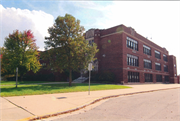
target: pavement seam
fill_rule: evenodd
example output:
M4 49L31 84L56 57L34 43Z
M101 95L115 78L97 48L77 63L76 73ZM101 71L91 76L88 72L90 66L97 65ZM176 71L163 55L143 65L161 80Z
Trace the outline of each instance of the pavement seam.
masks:
M3 98L9 102L17 107L22 109L34 116L36 115L34 114L20 106L5 98L6 97L1 97Z
M144 93L158 91L171 89L175 89L180 88L180 87L175 87L171 88L159 89L154 90L144 91L129 93L124 94L112 95L99 98L95 99L89 103L83 105L75 108L73 109L68 110L64 111L51 114L44 115L40 116L31 117L19 120L20 121L28 121L26 120L30 121L39 120L51 117L60 115L69 113L82 109L86 107L102 100L103 100L115 97L130 95Z

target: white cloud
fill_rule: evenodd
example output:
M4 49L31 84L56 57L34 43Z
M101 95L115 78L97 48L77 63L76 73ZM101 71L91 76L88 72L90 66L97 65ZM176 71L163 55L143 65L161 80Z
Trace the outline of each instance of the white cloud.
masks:
M0 24L1 28L0 29L0 46L4 46L3 45L5 38L6 37L10 34L8 33L13 33L14 30L25 31L23 30L28 30L30 29L33 33L35 37L37 46L39 47L39 50L44 50L44 37L49 35L48 34L47 29L52 26L54 22L54 18L53 16L42 11L34 11L36 10L30 11L26 9L22 10L18 8L18 9L11 7L13 8L4 8L1 4L0 7L0 17L1 15Z

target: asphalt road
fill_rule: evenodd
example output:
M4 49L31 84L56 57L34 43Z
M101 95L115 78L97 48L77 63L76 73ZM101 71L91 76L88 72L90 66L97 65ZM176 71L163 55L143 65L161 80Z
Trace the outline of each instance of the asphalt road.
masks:
M125 96L114 98L109 99L103 103L91 109L86 110L86 109L69 114L65 116L60 116L52 118L54 119L49 119L47 120L56 121L180 121L180 90L179 88L177 89L171 89L162 91L158 91L146 93L138 94L127 96Z

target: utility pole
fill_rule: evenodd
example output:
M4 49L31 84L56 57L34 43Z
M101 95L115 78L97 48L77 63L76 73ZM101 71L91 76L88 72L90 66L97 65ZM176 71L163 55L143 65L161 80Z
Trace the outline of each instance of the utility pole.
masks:
M17 88L18 76L18 66L16 69L16 88Z
M90 80L92 67L92 63L89 63L88 67L89 73L89 90L88 95L90 95Z

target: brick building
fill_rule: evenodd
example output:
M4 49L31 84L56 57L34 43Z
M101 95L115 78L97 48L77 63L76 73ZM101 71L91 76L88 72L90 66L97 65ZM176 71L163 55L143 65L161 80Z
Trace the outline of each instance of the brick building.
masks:
M122 25L120 25L107 29L91 29L87 31L85 36L86 40L88 40L90 44L94 42L97 44L99 51L96 55L97 59L94 63L95 65L95 69L99 72L105 71L107 70L115 73L116 77L116 81L119 83L149 83L164 82L177 83L177 74L176 61L176 57L172 55L169 55L167 50L152 42L146 38L137 33L133 28Z

